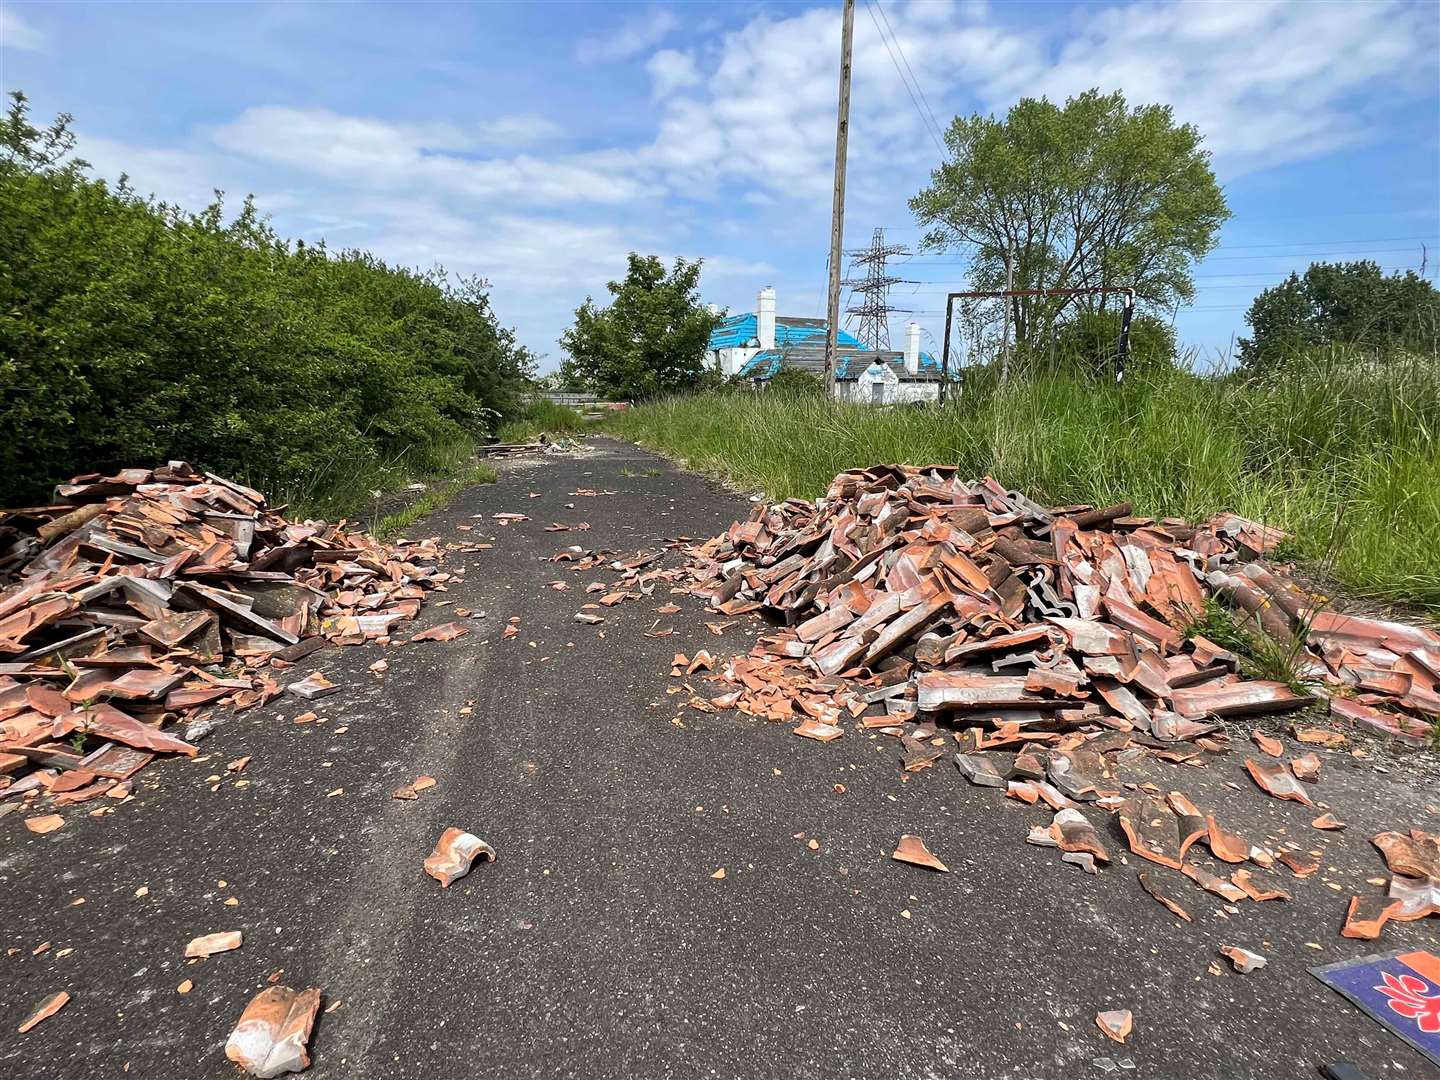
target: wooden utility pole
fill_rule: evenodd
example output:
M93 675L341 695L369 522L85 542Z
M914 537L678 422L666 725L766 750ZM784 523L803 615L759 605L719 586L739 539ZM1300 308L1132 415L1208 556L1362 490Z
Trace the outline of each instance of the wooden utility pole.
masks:
M1006 263L1005 308L1004 330L1002 340L1001 369L1001 382L1007 382L1009 373L1009 350L1012 306L1014 299L1010 294L1013 287L1013 243L1007 247Z
M831 244L830 249L825 360L826 393L833 398L835 390L835 366L838 334L844 206L848 137L848 120L851 79L854 0L844 0L833 200Z

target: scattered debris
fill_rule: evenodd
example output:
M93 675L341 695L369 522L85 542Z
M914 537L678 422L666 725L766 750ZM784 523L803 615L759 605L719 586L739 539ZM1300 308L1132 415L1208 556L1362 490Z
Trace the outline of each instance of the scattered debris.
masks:
M321 998L320 990L315 988L299 991L272 985L261 990L247 1005L226 1043L226 1057L254 1076L270 1079L285 1073L302 1071L310 1065L308 1046Z
M52 832L62 827L65 819L59 815L52 814L25 819L25 825L28 830L34 833L45 834Z
M286 689L309 702L340 692L342 688L317 671L302 679L290 684Z
M1297 779L1313 784L1319 780L1322 764L1318 756L1312 752L1290 759L1290 769Z
M39 1024L61 1010L71 999L71 995L65 991L59 991L43 999L19 1026L17 1031L22 1034L27 1033Z
M948 867L930 852L922 839L918 835L906 834L901 837L896 849L892 855L892 859L928 868L936 871L948 873Z
M243 931L228 931L208 934L194 938L187 944L184 954L186 958L207 958L215 954L235 950L243 944Z
M238 711L269 703L282 691L276 673L326 644L351 645L385 637L397 623L417 617L427 589L441 587L452 576L437 569L441 553L434 540L388 546L339 524L288 521L259 492L177 461L156 469L128 468L109 476L86 474L56 487L52 505L0 511L0 800L39 789L63 803L82 801L131 776L158 754L196 754L194 743L214 728L204 708L227 705ZM341 689L317 673L287 688L312 699ZM185 740L160 729L183 724Z
M1149 871L1141 871L1137 874L1139 883L1144 890L1173 914L1185 922L1193 922L1192 917L1181 904L1165 891L1163 887L1156 879L1156 875Z
M470 632L470 628L455 621L451 621L419 632L411 636L410 642L438 641L442 642L454 640Z
M1237 946L1227 945L1221 947L1219 951L1225 957L1230 960L1235 970L1243 974L1248 974L1267 965L1267 959L1261 955Z
M1380 894L1373 894L1366 896L1356 896L1352 897L1346 913L1344 925L1341 932L1344 937L1365 940L1375 940L1380 936L1385 924L1403 907L1402 902Z
M487 862L494 862L497 857L493 848L477 837L456 827L446 829L437 842L434 851L426 859L424 865L425 872L440 882L447 889L452 883L470 872L474 860L478 857Z
M1283 800L1292 800L1313 807L1313 802L1291 773L1287 771L1282 761L1260 763L1247 757L1244 763L1246 768L1256 785L1272 797Z
M1268 756L1278 758L1284 755L1284 747L1282 742L1255 729L1251 733L1251 739L1260 750Z
M1133 1018L1130 1010L1112 1010L1098 1013L1095 1019L1097 1026L1107 1037L1116 1042L1123 1044L1130 1033L1132 1029Z

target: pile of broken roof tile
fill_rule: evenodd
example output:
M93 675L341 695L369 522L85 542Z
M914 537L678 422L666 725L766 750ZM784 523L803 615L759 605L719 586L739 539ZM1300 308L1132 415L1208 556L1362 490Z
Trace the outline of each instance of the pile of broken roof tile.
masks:
M1228 513L1197 525L1133 516L1130 505L1043 507L989 479L965 483L951 467L880 466L837 475L824 499L770 504L692 552L694 587L725 615L762 610L786 625L725 670L742 691L737 707L778 721L807 716L800 734L835 737L841 717L882 701L891 717L958 715L975 749L1057 737L1062 731L1113 729L1159 748L1194 741L1217 748L1225 738L1215 719L1297 709L1314 701L1280 683L1243 678L1235 656L1201 636L1185 636L1211 595L1237 609L1242 618L1278 639L1308 632L1299 665L1318 687L1330 689L1336 715L1418 741L1440 715L1440 632L1315 609L1314 600L1262 560L1284 534Z
M1237 609L1256 629L1293 642L1307 678L1332 697L1332 712L1392 734L1415 737L1439 715L1440 633L1393 623L1316 611L1312 599L1262 560L1283 534L1230 514L1199 525L1133 516L1130 506L1045 508L991 481L963 482L952 468L882 466L839 474L823 500L760 506L749 520L690 551L690 588L727 616L759 610L784 624L710 676L731 689L688 704L703 712L728 708L795 725L794 733L824 742L842 737L847 722L899 738L905 771L929 769L953 749L955 765L970 782L1054 811L1052 823L1031 829L1029 842L1059 849L1064 859L1094 874L1111 856L1086 808L1114 814L1131 852L1147 862L1138 884L1179 919L1190 920L1164 867L1228 902L1289 899L1278 866L1300 880L1317 871L1321 854L1289 838L1271 845L1238 836L1181 791L1163 789L1132 770L1148 758L1200 767L1231 749L1222 718L1295 710L1315 701L1280 683L1243 678L1235 655L1188 630L1212 595ZM1374 938L1388 918L1414 919L1440 911L1440 892L1415 885L1433 866L1400 867L1388 893L1354 897L1344 923L1346 936ZM1309 806L1322 764L1313 752L1286 761L1281 741L1252 731L1261 756L1244 760L1251 779L1268 796ZM1294 730L1301 743L1344 744L1342 734L1304 727ZM703 653L703 663L677 661L672 675L692 674L714 663ZM1319 831L1345 828L1331 814L1310 822ZM1434 838L1417 832L1411 839L1433 855ZM1210 852L1206 861L1190 853L1197 843Z
M174 461L164 467L82 476L56 488L52 505L0 511L0 817L18 804L18 797L49 793L62 806L110 793L159 753L195 754L194 745L162 729L215 704L245 709L269 701L283 690L274 675L324 643L353 644L385 637L396 623L417 616L427 587L441 587L447 575L435 569L440 554L432 542L387 547L367 535L322 522L291 523L251 489ZM303 696L320 696L334 685L315 675L290 687Z

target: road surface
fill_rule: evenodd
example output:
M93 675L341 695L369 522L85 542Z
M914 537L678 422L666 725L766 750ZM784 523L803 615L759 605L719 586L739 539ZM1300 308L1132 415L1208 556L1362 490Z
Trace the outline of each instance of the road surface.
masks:
M1351 827L1339 835L1310 829L1311 810L1264 797L1242 774L1239 754L1206 770L1154 763L1156 784L1181 788L1251 838L1295 838L1324 855L1319 873L1292 884L1293 902L1245 903L1236 915L1194 887L1179 895L1195 918L1184 924L1137 888L1134 856L1092 878L1023 839L1048 814L967 784L949 764L906 777L895 740L857 732L822 746L742 715L685 710L668 671L673 651L744 651L757 623L711 635L700 600L664 594L610 608L601 627L573 623L587 584L614 573L573 573L546 558L571 543L631 552L669 536L709 536L751 509L746 500L624 444L597 439L594 456L508 463L499 483L475 488L409 532L460 542L494 538L493 550L450 557L466 578L441 598L489 614L455 642L322 650L292 674L319 668L346 689L316 706L328 723L293 724L307 706L288 696L226 722L203 743L201 760L158 762L141 774L137 800L100 819L70 810L63 830L33 837L14 814L0 826L0 932L5 940L0 1075L56 1078L236 1076L222 1047L245 1002L279 969L283 985L322 988L326 1006L312 1040L312 1077L360 1080L541 1077L1032 1078L1114 1076L1294 1078L1340 1058L1357 1062L1368 1077L1433 1077L1438 1070L1307 974L1307 966L1401 946L1436 947L1435 920L1388 927L1382 943L1347 941L1337 934L1350 891L1386 871L1364 838L1385 828L1437 827L1426 776L1381 754L1387 772L1328 751L1318 796ZM478 833L500 854L446 891L420 871L435 838L450 824ZM901 833L919 833L954 872L938 875L888 858ZM241 928L242 948L192 964L181 953L194 935ZM1220 944L1239 944L1270 958L1256 974L1207 973ZM68 1007L24 1036L14 1030L36 1000L62 988L74 995ZM1097 1011L1130 1008L1135 1032L1119 1047L1095 1028ZM414 801L394 801L391 791L423 773L439 782ZM419 627L451 620L454 611L427 603ZM589 532L544 532L550 521L591 523ZM508 510L532 520L499 528L490 515ZM1117 857L1125 845L1110 821L1104 836ZM246 754L252 762L238 777L222 765ZM663 617L653 609L674 599L684 611ZM366 669L383 655L390 669L379 678ZM657 618L674 636L645 637Z

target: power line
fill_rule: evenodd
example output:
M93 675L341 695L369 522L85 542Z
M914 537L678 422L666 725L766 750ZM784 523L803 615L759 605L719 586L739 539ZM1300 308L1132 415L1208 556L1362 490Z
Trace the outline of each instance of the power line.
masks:
M1311 259L1336 255L1359 256L1415 252L1414 246L1403 248L1385 248L1336 250L1297 252L1285 252L1263 255L1227 256L1207 256L1200 261L1204 263L1226 261L1244 261L1284 259ZM971 263L973 258L949 258L941 257L944 253L929 255L921 253L914 257L927 259L924 265L957 265Z
M873 23L912 102L926 130L943 158L945 154L943 143L937 135L937 128L922 108L899 62L876 17L873 5L870 0L866 0L867 9L870 13Z
M872 21L876 10L884 22L898 54L915 87L934 131L943 140L943 128L936 117L919 81L912 68L880 0L866 0L872 6ZM942 146L942 156L944 151Z

